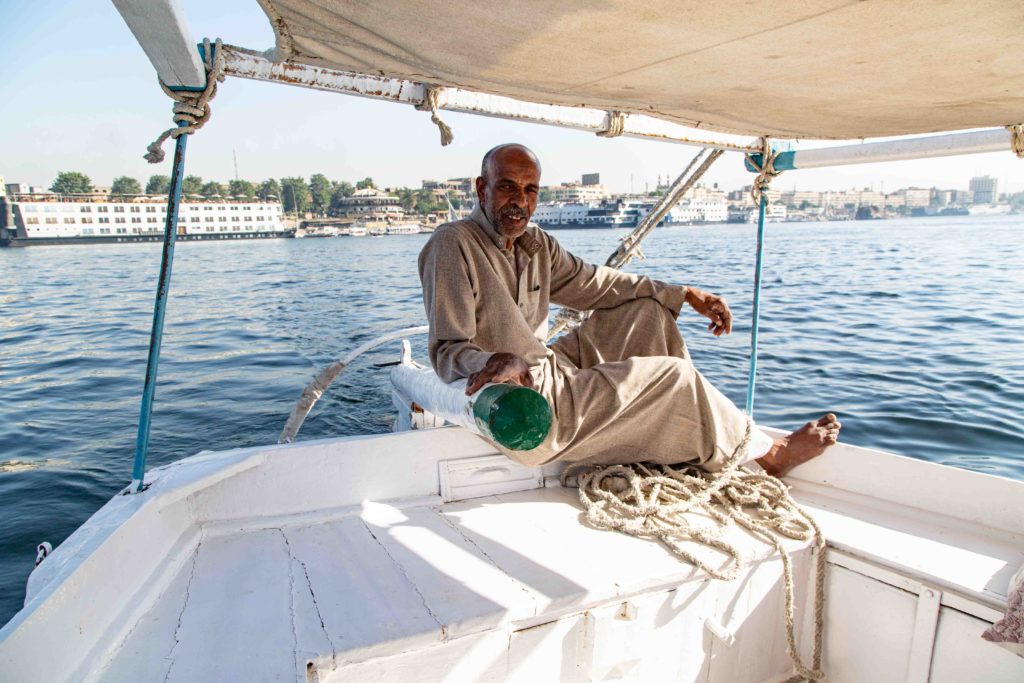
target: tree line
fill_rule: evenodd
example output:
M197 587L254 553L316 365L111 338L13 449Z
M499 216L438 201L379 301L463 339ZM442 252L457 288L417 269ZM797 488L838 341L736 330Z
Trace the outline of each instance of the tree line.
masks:
M357 189L376 188L372 178L367 177L352 184L345 181L332 181L322 174L314 174L307 180L302 177L271 178L258 183L245 180L231 180L227 184L205 180L199 176L191 175L184 177L182 184L183 197L260 199L281 201L285 212L310 212L324 216L339 213L344 198L351 197ZM111 197L119 197L144 194L168 194L170 187L170 177L165 175L151 175L144 188L136 178L121 176L114 179L111 185ZM399 188L393 191L405 211L421 213L447 209L428 189ZM86 174L77 171L59 172L49 190L63 194L86 194L95 190L91 180ZM454 205L458 208L458 200L452 199Z

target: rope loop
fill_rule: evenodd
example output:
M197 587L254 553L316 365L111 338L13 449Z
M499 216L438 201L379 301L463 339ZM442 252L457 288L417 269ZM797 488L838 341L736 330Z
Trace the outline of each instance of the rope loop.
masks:
M785 624L788 653L795 671L790 681L823 681L822 656L824 617L825 540L817 524L792 498L785 484L775 477L740 466L746 460L755 425L748 419L744 436L720 472L710 473L693 466L640 463L605 465L572 464L562 471L561 480L563 487L574 477L587 520L597 528L611 529L639 537L659 540L681 559L719 580L737 579L746 559L738 546L725 538L728 531L738 525L762 542L772 547L782 559L785 596ZM811 666L806 666L799 656L795 634L793 569L783 539L812 541L815 558L814 638ZM694 544L706 547L713 554L696 554Z
M626 114L621 111L607 111L608 121L608 125L606 129L596 133L597 136L610 138L623 135Z
M172 90L160 79L159 84L165 93L174 100L173 111L173 120L176 125L163 132L158 138L147 147L147 154L143 157L150 163L160 163L166 157L161 145L169 138L176 139L182 135L190 135L205 125L209 119L211 111L209 103L216 95L218 83L224 81L225 58L222 49L222 42L219 38L211 45L210 39L204 39L203 44L204 64L206 75L206 88L200 92Z
M440 132L441 146L448 146L454 139L454 135L452 129L438 116L439 96L444 87L431 84L424 84L425 90L424 98L422 103L415 105L415 109L422 111L429 111L431 114L431 120L438 128Z
M1024 123L1015 124L1007 126L1007 129L1012 133L1012 141L1011 143L1012 149L1018 158L1024 159Z
M779 156L779 152L773 151L768 137L764 135L761 139L762 149L760 155L760 164L753 154L746 155L747 162L758 171L758 175L754 181L751 190L751 196L755 205L759 205L764 192L768 190L772 179L780 175L781 171L774 169L774 163Z

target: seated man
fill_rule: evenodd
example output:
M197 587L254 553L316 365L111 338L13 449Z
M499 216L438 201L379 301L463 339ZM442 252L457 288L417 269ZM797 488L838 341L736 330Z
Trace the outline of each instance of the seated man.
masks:
M644 462L697 464L709 471L719 470L738 450L776 476L815 456L837 440L840 424L831 413L776 441L757 429L748 432L748 418L695 370L675 321L684 303L711 321L707 328L717 336L731 332L732 314L722 298L693 287L674 285L584 262L562 248L550 235L528 223L538 200L541 167L535 154L519 144L497 146L485 155L476 187L479 203L468 219L440 225L419 255L419 270L430 329L429 352L434 369L445 383L468 377L467 394L473 394L487 383L511 383L535 388L549 401L555 417L550 434L538 448L527 452L505 451L508 456L531 467L557 459L601 464ZM595 313L576 330L545 346L551 302Z

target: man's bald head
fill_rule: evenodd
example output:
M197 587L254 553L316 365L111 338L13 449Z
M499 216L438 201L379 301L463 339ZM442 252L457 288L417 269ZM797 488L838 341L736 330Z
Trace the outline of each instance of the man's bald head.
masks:
M502 161L509 157L519 156L532 162L536 167L539 176L541 169L539 159L530 149L523 145L516 143L506 143L494 147L487 152L482 159L481 170L481 176L487 178L492 175L491 168L494 163Z
M485 215L495 229L508 240L509 245L525 231L530 217L535 210L539 194L540 164L536 154L521 144L504 144L493 148L484 155L481 168L481 176L476 179L476 187L479 204Z

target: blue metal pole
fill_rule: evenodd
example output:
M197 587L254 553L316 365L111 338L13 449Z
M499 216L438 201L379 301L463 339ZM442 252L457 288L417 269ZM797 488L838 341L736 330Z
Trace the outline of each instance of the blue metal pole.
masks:
M154 399L163 328L170 283L184 173L185 152L188 135L182 135L177 138L168 201L161 266L156 295L145 382L141 405L132 478L131 490L137 493L142 491L149 442L152 407ZM179 126L188 125L180 122Z
M757 242L751 336L751 344L750 365L747 390L745 412L753 418L753 405L756 379L757 353L762 266L765 215L767 202L766 192L762 192L759 205Z

